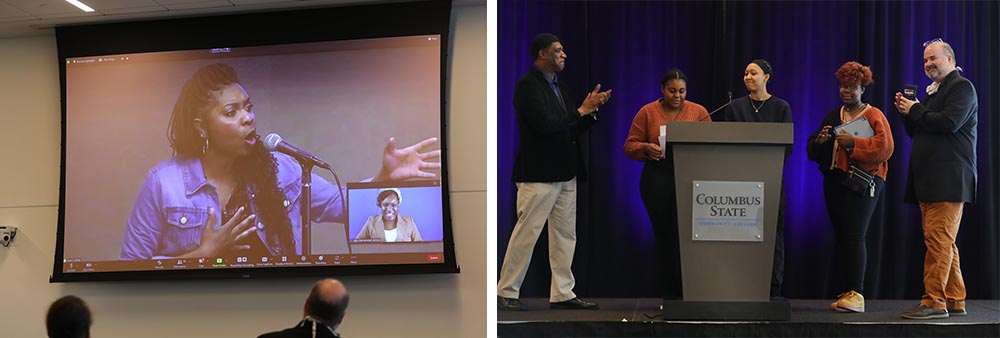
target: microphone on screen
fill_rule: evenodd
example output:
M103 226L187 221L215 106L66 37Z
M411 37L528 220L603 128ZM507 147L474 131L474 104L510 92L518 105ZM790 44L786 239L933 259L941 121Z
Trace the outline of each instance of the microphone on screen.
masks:
M332 170L330 165L309 152L283 140L281 136L275 133L270 133L264 139L265 147L271 151L277 151L293 157L301 163L314 165L325 169Z

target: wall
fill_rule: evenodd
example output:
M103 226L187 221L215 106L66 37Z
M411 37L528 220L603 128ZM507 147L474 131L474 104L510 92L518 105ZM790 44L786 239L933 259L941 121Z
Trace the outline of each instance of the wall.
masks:
M45 337L44 314L50 302L64 295L75 294L87 300L95 314L93 337L127 337L140 332L143 337L253 337L261 333L291 326L299 320L303 299L314 278L298 279L90 283L48 284L52 266L59 197L60 137L59 89L55 37L51 35L0 40L0 103L0 159L0 225L14 225L20 229L12 247L0 248L0 329L3 337ZM486 331L486 246L486 185L485 180L486 6L454 6L452 16L452 49L449 54L449 136L453 223L461 274L441 275L340 277L348 285L352 300L342 332L346 337L381 337L398 336L435 337L480 337Z

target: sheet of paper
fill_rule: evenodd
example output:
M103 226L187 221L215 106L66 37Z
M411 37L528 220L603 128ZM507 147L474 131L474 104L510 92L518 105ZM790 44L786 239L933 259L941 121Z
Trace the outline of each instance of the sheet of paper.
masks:
M661 151L665 151L666 127L665 125L661 125L659 128L660 133L658 138Z

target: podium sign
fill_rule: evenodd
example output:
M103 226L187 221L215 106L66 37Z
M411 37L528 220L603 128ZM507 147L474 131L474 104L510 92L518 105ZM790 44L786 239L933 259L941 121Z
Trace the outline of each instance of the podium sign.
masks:
M693 181L692 234L691 239L697 241L744 241L763 242L764 193L764 182L706 181Z

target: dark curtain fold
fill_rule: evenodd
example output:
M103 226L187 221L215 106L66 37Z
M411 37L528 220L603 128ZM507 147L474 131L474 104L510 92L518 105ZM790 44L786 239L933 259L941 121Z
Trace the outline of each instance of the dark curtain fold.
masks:
M992 1L764 2L735 1L677 2L511 1L498 2L498 269L515 222L515 188L510 176L517 149L517 130L512 94L515 81L531 67L529 44L535 34L548 31L561 37L569 58L561 79L582 99L597 83L614 90L612 101L601 109L601 122L588 132L584 145L591 179L578 185L578 244L573 268L578 281L576 292L585 297L658 297L652 231L639 195L638 182L642 164L626 158L622 148L635 113L642 105L660 97L659 79L668 68L680 68L689 76L687 99L713 109L725 103L727 91L736 98L747 94L741 78L747 62L760 57L769 61L774 69L768 92L791 103L796 141L784 170L787 196L785 295L792 298L832 298L839 292L832 232L822 195L822 177L815 164L806 160L805 139L817 129L824 113L841 105L834 73L843 62L858 61L872 68L875 81L861 98L884 111L891 125L896 147L890 162L887 184L868 232L868 263L865 285L867 298L918 299L923 292L922 277L924 247L918 207L902 202L911 143L891 99L906 84L917 84L921 89L930 82L922 71L922 42L939 36L954 46L959 66L976 87L979 96L978 157L978 203L967 205L957 240L969 299L1000 299L1000 232L998 228L998 194L1000 79L1000 4ZM547 237L543 231L522 290L523 297L548 297Z

